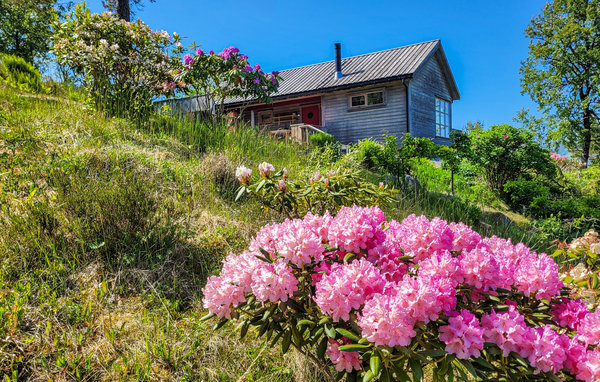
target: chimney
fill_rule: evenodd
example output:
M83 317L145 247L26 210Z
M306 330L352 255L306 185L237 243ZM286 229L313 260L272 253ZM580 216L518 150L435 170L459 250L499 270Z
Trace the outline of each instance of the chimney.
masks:
M341 43L335 43L335 66L336 70L335 75L335 79L338 79L342 77L342 72L341 51Z

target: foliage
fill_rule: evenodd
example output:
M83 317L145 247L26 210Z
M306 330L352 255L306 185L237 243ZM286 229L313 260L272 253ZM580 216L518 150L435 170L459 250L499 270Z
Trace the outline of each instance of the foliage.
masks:
M41 81L41 76L38 70L32 65L26 62L23 58L11 55L0 55L0 80L15 88L29 92L36 93L43 92L44 90Z
M252 99L265 102L270 102L270 95L277 90L280 78L278 72L264 73L258 63L251 67L248 61L248 56L240 54L239 49L232 46L217 54L210 50L208 54L194 44L192 48L192 53L184 55L182 71L175 78L185 84L184 91L188 94L199 95L204 98L206 108L210 109L213 105L217 107L217 112L224 112L224 101L230 97L239 97L243 99Z
M547 197L549 193L549 189L536 181L520 180L510 181L504 184L503 192L502 195L509 206L516 211L522 211L531 205L535 197Z
M382 182L377 186L361 179L360 172L350 169L341 167L328 171L324 176L318 170L308 180L302 179L293 181L288 178L288 173L286 169L276 172L274 166L264 161L259 167L261 179L253 183L252 171L244 166L239 167L235 172L241 184L236 199L248 194L255 196L265 208L277 210L281 214L288 218L299 218L304 216L308 213L317 214L322 214L328 211L334 213L344 206L360 205L360 206L384 204L394 202L395 191L386 187Z
M379 158L381 158L383 153L383 148L381 144L369 138L367 138L358 142L356 146L358 160L368 169L376 169L379 163Z
M598 121L600 121L600 67L589 63L600 61L600 2L596 0L554 0L545 4L541 14L533 19L525 32L530 39L529 54L521 68L523 92L528 93L544 112L550 115L555 115L560 122L559 131L562 140L571 151L579 150L583 162L587 165L592 147L592 142L598 139Z
M516 245L496 237L483 239L465 224L448 224L441 219L409 216L401 223L386 220L382 211L375 207L343 207L336 217L312 215L263 227L242 255L231 255L225 260L221 274L210 278L204 290L204 304L212 315L220 317L217 328L234 319L243 338L251 327L273 345L280 342L284 354L292 346L327 370L332 366L338 371L337 380L346 375L347 380L409 380L409 372L415 380L422 380L425 367L439 380L450 376L459 380L482 380L527 379L554 380L559 377L592 381L599 377L596 367L600 353L597 327L600 311L591 314L579 300L570 301L562 296L557 265L545 254L536 254L521 244ZM569 316L570 309L581 311L581 315Z
M492 126L487 130L475 129L470 132L466 141L463 135L458 150L473 164L477 167L482 177L491 190L500 193L507 182L516 180L524 176L528 176L546 179L555 179L557 172L556 166L550 160L549 153L543 149L534 141L531 133L506 124Z
M86 86L96 107L111 116L128 117L135 119L146 119L153 109L152 99L159 95L171 94L180 86L173 81L174 71L180 67L178 58L169 55L169 50L180 40L178 35L152 31L148 26L139 20L133 23L120 20L111 13L93 14L81 4L76 6L74 11L67 15L65 22L61 23L54 37L55 43L53 49L59 63L67 65L78 75L82 75Z
M585 195L600 196L600 166L591 166L583 169L578 169L578 171L574 171L566 172L565 175L569 182L573 184Z
M21 57L31 64L35 63L46 56L50 48L52 33L52 24L57 20L58 14L56 6L57 0L0 0L0 53L13 55Z
M334 145L337 142L334 136L330 134L326 133L317 132L317 133L310 135L309 139L310 141L310 145L314 147L322 147Z

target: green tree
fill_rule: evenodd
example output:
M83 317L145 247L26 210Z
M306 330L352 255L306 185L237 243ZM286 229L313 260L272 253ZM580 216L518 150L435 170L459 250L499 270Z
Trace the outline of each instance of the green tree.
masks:
M562 142L569 145L581 154L582 161L587 164L593 143L598 137L594 132L594 124L598 122L600 111L600 64L600 0L555 0L547 3L539 16L533 18L529 26L525 31L527 37L531 39L529 46L529 54L521 67L523 93L528 93L544 112L555 117L560 121L558 129Z
M51 46L52 24L58 18L57 0L0 0L0 53L10 54L21 57L31 63L36 63L41 59L46 56Z

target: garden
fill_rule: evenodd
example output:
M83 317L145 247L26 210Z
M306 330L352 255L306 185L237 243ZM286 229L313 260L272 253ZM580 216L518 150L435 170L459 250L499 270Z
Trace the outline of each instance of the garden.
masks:
M0 4L14 19L43 16L47 20L46 43L34 48L51 57L62 78L43 77L35 56L5 48L0 56L0 254L0 374L4 381L36 380L335 381L600 381L600 166L595 138L586 150L586 136L568 136L560 151L539 138L539 122L525 116L514 123L484 127L480 122L453 133L450 145L437 145L429 138L387 135L361 140L344 152L334 137L326 133L312 134L310 147L283 142L224 113L224 100L229 97L255 98L267 103L282 81L278 72L268 73L233 45L214 51L185 41L179 34L153 30L143 22L125 20L116 12L92 13L83 3L64 10L55 4L41 16L36 0ZM153 102L159 98L199 95L215 110L190 121ZM594 135L599 121L592 120Z

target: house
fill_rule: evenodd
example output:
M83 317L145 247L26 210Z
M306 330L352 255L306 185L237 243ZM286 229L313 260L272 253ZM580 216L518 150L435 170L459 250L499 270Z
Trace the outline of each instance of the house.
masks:
M239 98L227 99L226 106L227 111L244 119L252 125L278 131L290 131L290 127L297 124L310 125L330 133L343 144L351 144L368 137L380 139L384 133L400 136L407 132L414 136L431 138L437 143L450 143L449 134L452 128L452 102L461 98L442 47L440 39L342 59L340 43L335 44L335 60L281 71L281 80L278 91L272 95L273 102L268 104L255 102Z

